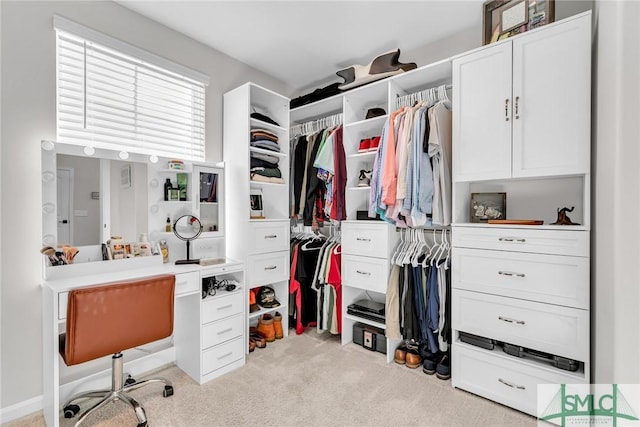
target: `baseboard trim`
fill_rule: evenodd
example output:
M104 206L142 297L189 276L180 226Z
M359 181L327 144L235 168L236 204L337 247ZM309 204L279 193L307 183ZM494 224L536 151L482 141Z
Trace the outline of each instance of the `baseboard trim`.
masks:
M0 422L3 424L32 414L42 410L43 406L43 396L41 395L0 409Z

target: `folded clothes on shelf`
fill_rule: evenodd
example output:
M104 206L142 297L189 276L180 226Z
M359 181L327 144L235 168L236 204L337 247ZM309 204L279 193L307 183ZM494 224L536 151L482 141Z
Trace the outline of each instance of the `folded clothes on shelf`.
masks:
M278 143L268 140L256 140L258 141L254 141L250 142L250 146L267 150L276 152L280 152L280 147Z

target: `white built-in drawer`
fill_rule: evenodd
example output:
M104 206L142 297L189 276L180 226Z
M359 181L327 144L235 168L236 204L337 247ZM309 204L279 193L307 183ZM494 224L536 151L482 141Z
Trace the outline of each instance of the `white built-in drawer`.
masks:
M199 272L191 272L185 273L175 274L175 295L178 295L190 292L198 291L200 288L199 284L200 280L200 276Z
M581 361L589 360L589 311L566 307L497 296L456 289L452 289L452 325L454 329L545 352Z
M389 254L394 248L396 240L396 234L394 228L390 225L383 222L375 223L365 222L361 223L353 222L343 222L342 231L342 248L343 254L348 254L373 257L382 258L387 258Z
M539 384L574 384L587 382L583 374L545 367L500 353L500 350L489 351L460 344L454 343L452 351L452 385L535 416L537 409L537 389Z
M242 315L235 315L235 316L207 324L202 327L202 349L204 349L224 342L237 337L242 336L243 332L244 324Z
M249 246L249 253L254 254L267 253L286 250L289 248L289 222L251 222L250 225L252 240Z
M202 352L202 375L205 375L240 359L244 356L244 340L239 338L211 348Z
M250 287L254 287L288 279L289 275L289 251L279 252L249 256L248 263Z
M243 297L244 294L239 291L232 292L227 295L221 295L221 293L226 291L218 291L218 295L214 297L208 298L202 301L201 313L202 317L202 325L231 316L243 313L244 302Z
M585 309L589 309L590 293L589 258L536 254L459 248L454 248L452 252L452 287L482 292Z
M553 230L543 229L497 227L493 226L481 227L468 227L458 226L453 228L452 239L452 247L457 247L511 251L588 257L590 252L589 245L589 232L566 229Z
M382 293L386 293L389 274L390 265L388 260L361 256L348 255L342 254L342 282L344 285Z

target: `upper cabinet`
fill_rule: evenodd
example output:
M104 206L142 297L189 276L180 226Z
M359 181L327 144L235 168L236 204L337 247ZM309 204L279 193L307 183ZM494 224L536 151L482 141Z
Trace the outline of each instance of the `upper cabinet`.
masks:
M454 108L454 165L454 181L466 181L529 177L574 175L589 173L590 157L590 64L591 56L590 33L590 16L581 16L541 30L534 31L454 59L453 68L454 105L461 108Z

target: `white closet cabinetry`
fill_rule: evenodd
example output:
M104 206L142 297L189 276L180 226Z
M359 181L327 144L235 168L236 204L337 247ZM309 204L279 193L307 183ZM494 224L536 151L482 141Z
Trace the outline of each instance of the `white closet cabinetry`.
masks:
M247 286L243 294L243 303L247 308L247 328L257 323L259 317L266 313L281 312L284 336L288 335L289 255L289 99L272 91L251 83L247 83L224 94L223 152L225 164L226 180L229 184L225 207L225 217L229 219L226 226L226 252L229 257L245 261ZM264 183L250 180L250 152L272 155L279 159L278 166L282 175L283 183ZM261 287L268 286L273 288L280 306L268 309L262 308L252 314L248 309L248 289ZM251 147L250 139L251 129L264 129L278 135L279 153ZM260 195L262 200L262 218L252 218L250 195ZM251 117L252 112L260 113L275 121L277 125ZM246 352L249 348L244 342Z
M538 384L590 383L590 79L591 13L587 12L453 59L454 79L454 221L452 235L452 385L536 416ZM479 192L507 192L506 219L542 219L544 226L499 225L471 222L470 194ZM545 353L574 361L575 370L560 369L552 362L530 356ZM556 209L575 206L570 218L581 225L551 225L556 219ZM488 349L463 341L463 332L493 340L496 348ZM530 357L519 357L505 353L515 347L526 349Z
M590 166L590 35L591 31L590 18L581 15L548 27L540 29L454 59L453 64L454 88L454 105L463 107L454 109L454 156L455 160L454 179L460 181L567 175L588 173Z

